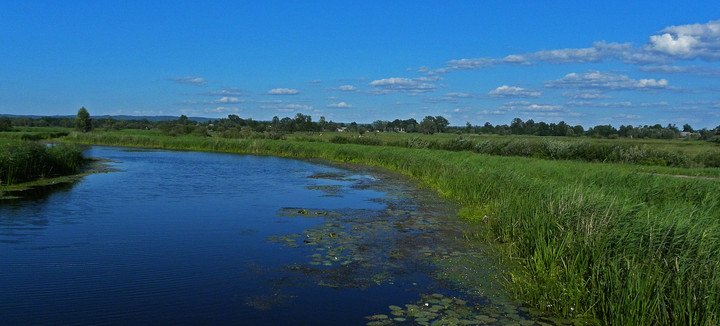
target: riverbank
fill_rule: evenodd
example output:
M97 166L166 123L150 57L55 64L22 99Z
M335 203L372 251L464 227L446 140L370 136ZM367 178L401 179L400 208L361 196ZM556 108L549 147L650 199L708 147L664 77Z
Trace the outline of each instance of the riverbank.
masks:
M466 237L478 241L496 243L508 263L518 267L507 270L508 285L519 298L552 314L567 317L595 317L609 324L714 324L720 315L720 201L720 184L717 180L678 178L668 175L716 175L715 169L691 174L689 169L565 161L551 161L531 158L490 156L467 152L319 142L158 136L128 135L95 132L90 134L73 133L62 140L69 142L88 144L221 152L306 158L317 158L383 167L411 176L461 205L460 216L469 222L484 226Z

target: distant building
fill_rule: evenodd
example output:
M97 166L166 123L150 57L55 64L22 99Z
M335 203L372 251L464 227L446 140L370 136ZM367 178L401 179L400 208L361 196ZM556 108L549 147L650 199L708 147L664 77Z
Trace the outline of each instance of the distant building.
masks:
M685 131L679 133L680 138L681 137L685 137L700 136L700 134L696 132L683 132Z

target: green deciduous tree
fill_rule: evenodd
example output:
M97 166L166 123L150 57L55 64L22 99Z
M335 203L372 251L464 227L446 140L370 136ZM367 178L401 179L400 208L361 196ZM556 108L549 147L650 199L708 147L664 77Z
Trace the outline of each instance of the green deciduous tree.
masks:
M426 116L418 126L418 130L424 134L433 134L438 131L437 130L437 126L435 120L435 118L431 116Z
M78 131L84 132L88 132L92 130L92 120L87 110L83 107L81 107L78 111L75 121L75 129Z

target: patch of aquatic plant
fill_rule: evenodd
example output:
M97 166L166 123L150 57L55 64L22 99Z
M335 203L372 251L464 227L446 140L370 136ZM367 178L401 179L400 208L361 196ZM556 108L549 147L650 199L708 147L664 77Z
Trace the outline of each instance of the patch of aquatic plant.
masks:
M447 233L438 231L447 225L439 222L438 217L432 213L423 213L402 208L403 202L379 211L371 211L359 210L341 213L299 208L286 208L279 211L278 215L284 217L322 217L324 222L300 233L286 235L270 236L269 241L293 248L301 248L306 254L306 260L289 266L288 269L316 277L318 285L336 288L355 287L365 287L394 283L397 275L406 274L410 270L415 271L419 268L435 269L435 262L467 253L466 242L456 242L452 239L439 239L438 235Z
M325 196L332 197L339 197L340 190L342 189L342 186L338 185L316 185L312 186L306 186L306 189L313 190L317 190L321 191L325 193Z
M543 318L538 315L533 316L533 320L527 317L532 314L532 310L524 307L520 307L507 303L501 305L493 304L483 304L475 303L456 297L435 293L422 295L418 301L402 305L389 305L387 313L366 316L368 326L411 325L485 325L489 324L498 325L537 325L536 320ZM556 325L573 325L575 321L555 319L550 320L544 319Z
M281 209L278 213L278 216L291 217L318 217L330 215L338 215L340 214L322 210L314 210L302 208L296 208L289 207Z

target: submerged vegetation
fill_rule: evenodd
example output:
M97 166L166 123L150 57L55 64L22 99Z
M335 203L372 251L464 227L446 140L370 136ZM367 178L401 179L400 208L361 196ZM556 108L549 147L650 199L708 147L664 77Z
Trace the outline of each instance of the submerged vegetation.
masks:
M465 236L472 240L496 243L508 267L506 275L508 287L520 298L539 309L563 317L594 317L611 324L715 324L720 317L720 198L720 171L716 168L687 168L690 164L662 164L647 166L627 164L591 163L574 160L549 160L530 157L510 157L478 154L474 151L429 150L427 146L371 146L310 140L283 141L263 139L226 139L215 137L165 136L151 132L106 132L74 133L64 139L69 142L171 149L182 149L324 159L383 167L409 175L461 205L460 217L481 227ZM618 160L627 163L643 163L631 160ZM428 140L409 138L414 143Z

